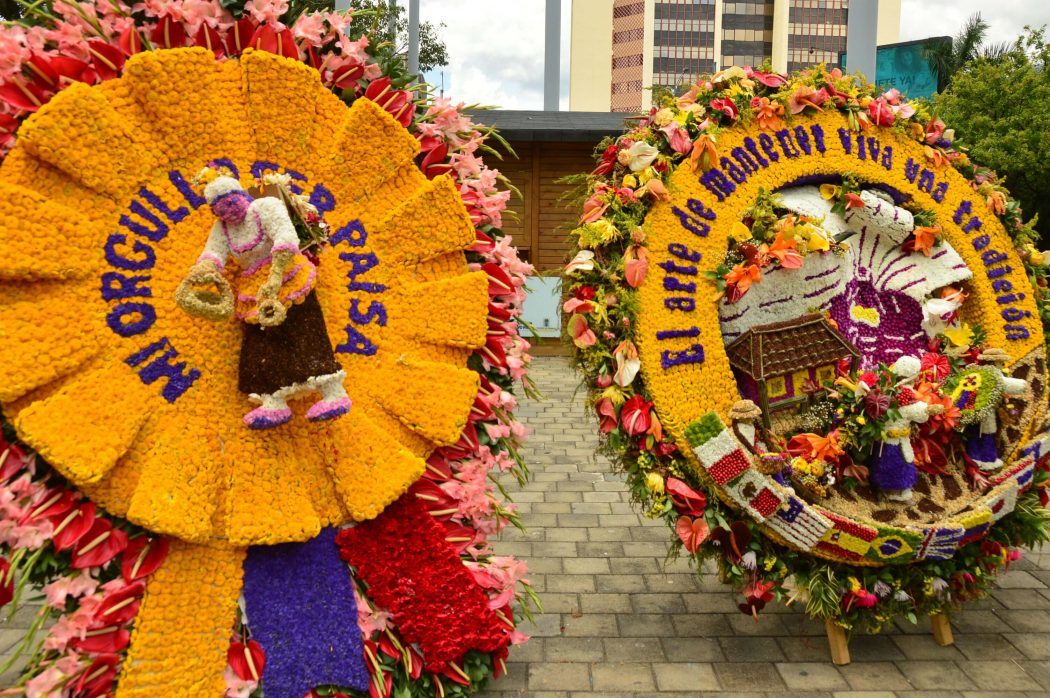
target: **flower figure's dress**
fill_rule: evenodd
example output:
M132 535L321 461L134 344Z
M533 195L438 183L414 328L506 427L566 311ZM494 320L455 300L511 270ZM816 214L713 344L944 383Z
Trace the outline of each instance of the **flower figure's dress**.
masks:
M228 259L233 261L230 269L236 300L235 312L244 327L239 369L239 389L248 394L267 395L341 371L331 348L323 315L314 291L316 272L314 264L299 252L298 237L281 201L271 197L257 198L249 205L247 214L241 223L215 222L200 260L212 260L223 270ZM273 252L293 251L296 255L283 278L278 298L288 311L287 318L279 326L264 328L259 325L256 293L269 276Z
M998 426L995 406L987 410L979 422L968 427L964 432L964 445L967 456L983 471L993 471L1002 467L1003 462L1000 457L996 437ZM1001 371L995 369L1001 377L1002 390L1005 395L1014 396L1023 394L1028 386L1024 380L1002 375ZM972 406L978 389L974 388L961 391L955 401L955 406L961 409Z
M914 452L911 443L912 423L925 423L929 416L927 403L919 400L913 390L903 386L895 396L899 404L900 419L887 422L884 428L884 438L877 451L871 467L871 482L878 489L885 492L903 491L910 490L917 481Z

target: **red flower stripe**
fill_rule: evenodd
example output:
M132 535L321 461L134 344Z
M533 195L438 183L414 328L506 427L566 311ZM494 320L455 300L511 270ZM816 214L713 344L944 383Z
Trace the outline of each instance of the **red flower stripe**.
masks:
M414 497L406 496L391 505L380 518L341 531L336 539L342 558L357 570L357 576L369 586L368 595L376 604L390 612L405 642L419 644L427 671L441 672L452 662L459 662L467 651L473 649L491 653L501 650L509 644L509 631L488 606L488 599L453 548L446 541L446 531Z

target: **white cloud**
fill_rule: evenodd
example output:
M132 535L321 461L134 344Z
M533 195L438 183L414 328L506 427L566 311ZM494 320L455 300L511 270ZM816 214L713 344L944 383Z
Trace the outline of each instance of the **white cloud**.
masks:
M1043 0L997 0L993 3L983 0L902 0L900 40L906 41L934 36L953 36L958 33L968 18L978 12L990 24L986 39L991 43L1012 42L1021 32L1026 24L1035 27L1050 23L1050 4Z
M494 2L455 0L420 0L421 20L447 24L440 32L448 47L451 63L445 70L446 95L457 101L487 104L509 109L541 109L543 105L544 0L501 0ZM990 24L988 35L989 42L1012 41L1026 25L1038 26L1050 23L1050 3L1045 0L997 0L993 3L983 0L903 0L900 41L957 33L970 15L979 11ZM571 0L562 0L561 79L561 106L567 109L570 15Z
M420 19L438 24L442 22L447 26L439 31L448 48L451 65L446 68L446 95L457 101L488 104L508 109L543 109L544 0L524 0L492 2L465 2L461 0L420 0ZM561 87L563 108L567 105L569 8L572 0L562 0Z

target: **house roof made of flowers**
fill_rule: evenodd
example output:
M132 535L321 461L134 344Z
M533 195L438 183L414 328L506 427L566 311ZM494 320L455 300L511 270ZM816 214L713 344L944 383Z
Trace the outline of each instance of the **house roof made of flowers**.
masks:
M813 313L790 320L755 326L749 329L727 347L727 353L731 366L741 371L755 380L761 380L806 369L835 363L846 358L859 357L859 350L832 326L823 314Z

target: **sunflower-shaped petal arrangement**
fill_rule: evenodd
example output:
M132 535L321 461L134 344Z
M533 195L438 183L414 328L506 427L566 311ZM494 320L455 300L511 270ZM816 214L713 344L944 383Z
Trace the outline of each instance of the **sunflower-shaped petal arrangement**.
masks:
M308 67L264 52L249 52L238 62L219 63L202 49L136 55L122 78L94 88L74 87L61 93L31 119L0 173L4 299L0 354L9 376L0 396L24 439L107 510L148 528L187 540L240 546L307 540L326 525L373 518L422 474L429 451L457 441L477 391L477 374L464 368L468 354L485 342L488 279L483 272L468 272L463 250L475 242L473 227L448 176L429 180L414 165L417 143L389 114L365 98L345 108ZM237 388L238 323L205 323L182 312L174 303L175 291L204 244L213 216L189 181L203 163L227 162L247 186L263 171L289 172L335 231L317 266L317 294L353 406L348 418L317 426L299 419L271 432L246 431L240 417L251 406ZM175 91L171 75L179 75L191 89ZM432 301L460 311L433 313Z
M94 86L73 82L26 120L0 172L0 405L23 445L39 453L67 482L64 495L42 488L26 505L58 552L72 550L74 571L125 557L104 593L125 596L103 604L86 638L66 641L95 662L77 666L68 685L112 686L132 619L135 626L119 681L119 696L212 696L224 692L223 668L255 686L267 653L267 695L300 697L319 685L373 691L396 670L407 684L467 676L459 664L470 651L481 651L495 672L512 638L513 611L491 608L484 566L466 567L460 553L484 540L441 486L459 474L449 461L475 457L497 460L477 437L478 414L494 419L503 389L478 373L504 378L475 355L495 333L509 340L507 302L477 258L478 233L452 174L423 173L416 164L421 145L378 89L345 104L310 65L251 48L223 61L204 47L141 52L128 58L120 75ZM377 658L371 637L396 642L390 623L398 624L404 652ZM321 243L301 242L299 222L324 231ZM21 471L1 467L13 451L0 448L0 485ZM259 237L242 249L234 219ZM19 455L17 463L32 471L34 459ZM516 585L523 569L500 577Z

